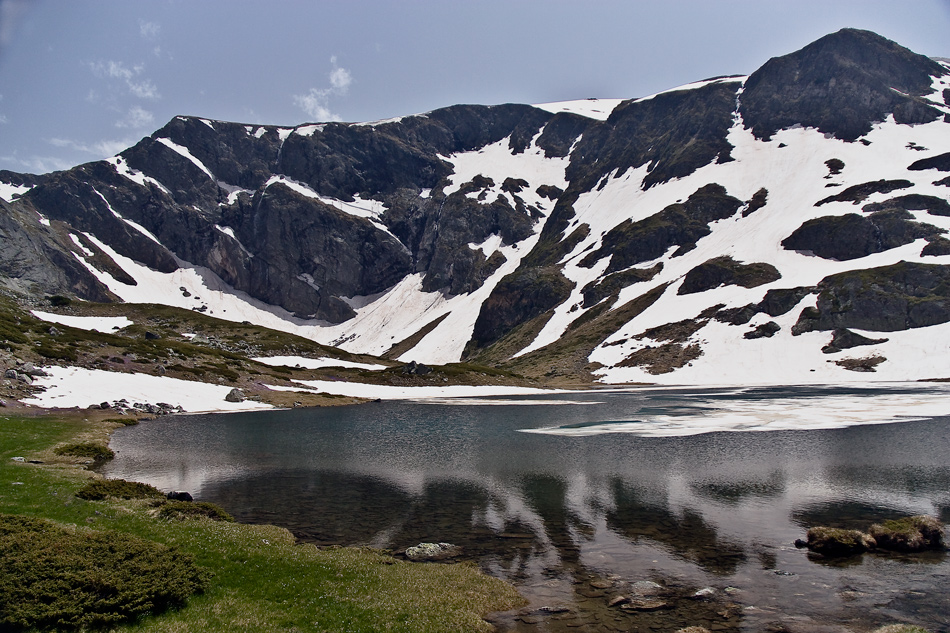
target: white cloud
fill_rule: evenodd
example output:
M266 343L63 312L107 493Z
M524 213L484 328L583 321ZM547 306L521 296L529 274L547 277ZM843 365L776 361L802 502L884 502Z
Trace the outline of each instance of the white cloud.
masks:
M21 158L15 154L0 157L4 161L21 165L24 171L39 174L68 169L76 165L67 161L59 157L53 157L33 156L29 158Z
M0 0L0 48L4 48L11 43L12 39L21 19L31 7L32 3L28 0Z
M333 67L329 75L330 87L326 88L310 88L306 94L293 96L293 103L305 112L315 121L340 121L341 117L331 111L329 104L330 98L334 96L345 96L353 80L350 71L338 66L336 56L332 56L330 61Z
M141 36L147 40L153 40L157 39L160 33L161 29L160 23L150 21L140 20L139 23Z
M69 149L80 152L94 155L97 158L107 158L115 155L134 144L134 142L128 139L110 140L102 140L89 144L81 143L70 139L52 138L47 141L55 147Z
M160 98L160 94L152 81L146 78L138 78L145 70L144 64L139 64L130 68L121 62L111 61L90 63L90 67L96 76L112 79L116 79L124 83L131 94L138 98L154 100Z
M352 77L349 71L336 65L336 58L335 56L331 58L331 62L334 66L334 67L330 74L331 85L332 89L340 92L340 94L345 94L352 82Z
M150 112L138 106L132 106L124 118L116 122L115 126L119 128L141 129L153 124L154 120L154 115Z

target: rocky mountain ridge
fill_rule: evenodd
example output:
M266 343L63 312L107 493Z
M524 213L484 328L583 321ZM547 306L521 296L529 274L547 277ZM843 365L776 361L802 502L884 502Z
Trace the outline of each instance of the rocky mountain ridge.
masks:
M22 292L67 293L83 299L162 303L282 329L352 352L434 364L473 359L537 376L589 376L612 382L823 382L861 378L912 379L950 377L950 285L950 176L950 64L927 59L873 33L845 29L768 63L748 77L719 77L642 99L535 105L455 106L383 122L306 124L291 128L178 117L117 157L42 176L0 173L4 202L0 270L7 286Z

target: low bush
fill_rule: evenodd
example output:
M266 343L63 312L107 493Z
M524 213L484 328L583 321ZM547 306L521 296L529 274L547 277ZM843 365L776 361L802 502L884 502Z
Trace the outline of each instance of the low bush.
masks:
M876 541L879 547L886 549L907 552L914 552L929 549L943 549L943 527L939 520L934 517L919 515L886 521L881 524L875 524L870 527L869 532Z
M203 589L208 580L207 573L196 566L190 556L156 543L119 532L66 529L46 520L20 516L0 515L0 631L19 631L37 628L73 629L108 626L183 605L189 596Z
M160 490L150 485L138 482L127 481L122 479L98 479L89 482L76 493L77 497L87 500L102 500L108 497L124 499L136 499L162 498L166 497Z
M181 520L204 517L219 521L233 522L233 517L220 507L215 504L206 502L169 501L161 506L158 513L160 518Z
M55 454L63 456L84 457L99 460L105 460L114 458L115 454L111 449L104 445L90 442L82 442L60 446L53 450Z
M858 530L843 529L820 526L809 529L807 533L807 546L809 550L831 557L851 556L873 549L876 545L874 539L869 535Z
M139 420L134 417L123 417L119 418L109 418L101 420L106 423L114 423L121 424L127 426L133 426L139 424Z

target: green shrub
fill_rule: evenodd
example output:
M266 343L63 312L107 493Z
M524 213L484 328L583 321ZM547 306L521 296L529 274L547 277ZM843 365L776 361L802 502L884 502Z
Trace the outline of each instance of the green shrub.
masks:
M49 302L53 306L59 307L68 306L72 303L72 300L68 297L60 295L53 295L48 297Z
M77 497L87 500L102 500L108 497L113 497L123 499L134 499L165 498L164 493L152 486L144 483L128 481L121 479L97 479L89 482L76 493Z
M118 418L109 418L101 420L106 423L114 423L121 424L127 426L133 426L139 424L139 420L134 417L122 417Z
M0 631L20 631L35 628L82 628L106 626L184 605L188 596L203 589L207 581L207 574L196 566L190 556L150 541L113 531L85 531L66 529L47 520L0 514Z
M42 343L34 349L40 355L46 358L56 360L77 361L77 355L75 350L67 347L55 347L45 342Z
M109 448L100 444L89 442L81 442L60 446L53 450L55 454L64 456L83 457L91 458L97 460L114 459L115 453Z
M219 521L233 522L233 517L220 507L215 504L206 502L169 501L161 506L159 510L159 517L165 519L176 519L181 520L204 517Z

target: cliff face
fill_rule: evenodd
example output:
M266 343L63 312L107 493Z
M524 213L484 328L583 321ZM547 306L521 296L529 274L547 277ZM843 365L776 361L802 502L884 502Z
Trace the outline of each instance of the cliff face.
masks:
M907 331L950 322L942 281L950 252L947 158L950 153L950 69L872 33L846 29L767 63L749 77L718 77L643 99L548 105L456 106L385 122L310 124L285 128L179 117L115 158L40 177L0 172L0 180L21 193L4 207L2 272L8 285L99 300L143 300L147 283L158 300L211 311L224 295L280 318L287 327L307 327L308 336L355 351L381 354L407 338L417 341L401 358L435 363L470 358L509 364L520 371L596 372L610 380L639 380L669 373L698 380L723 349L794 351L805 359L829 341L813 341L816 333L850 328ZM776 297L788 299L783 313L773 315Z

